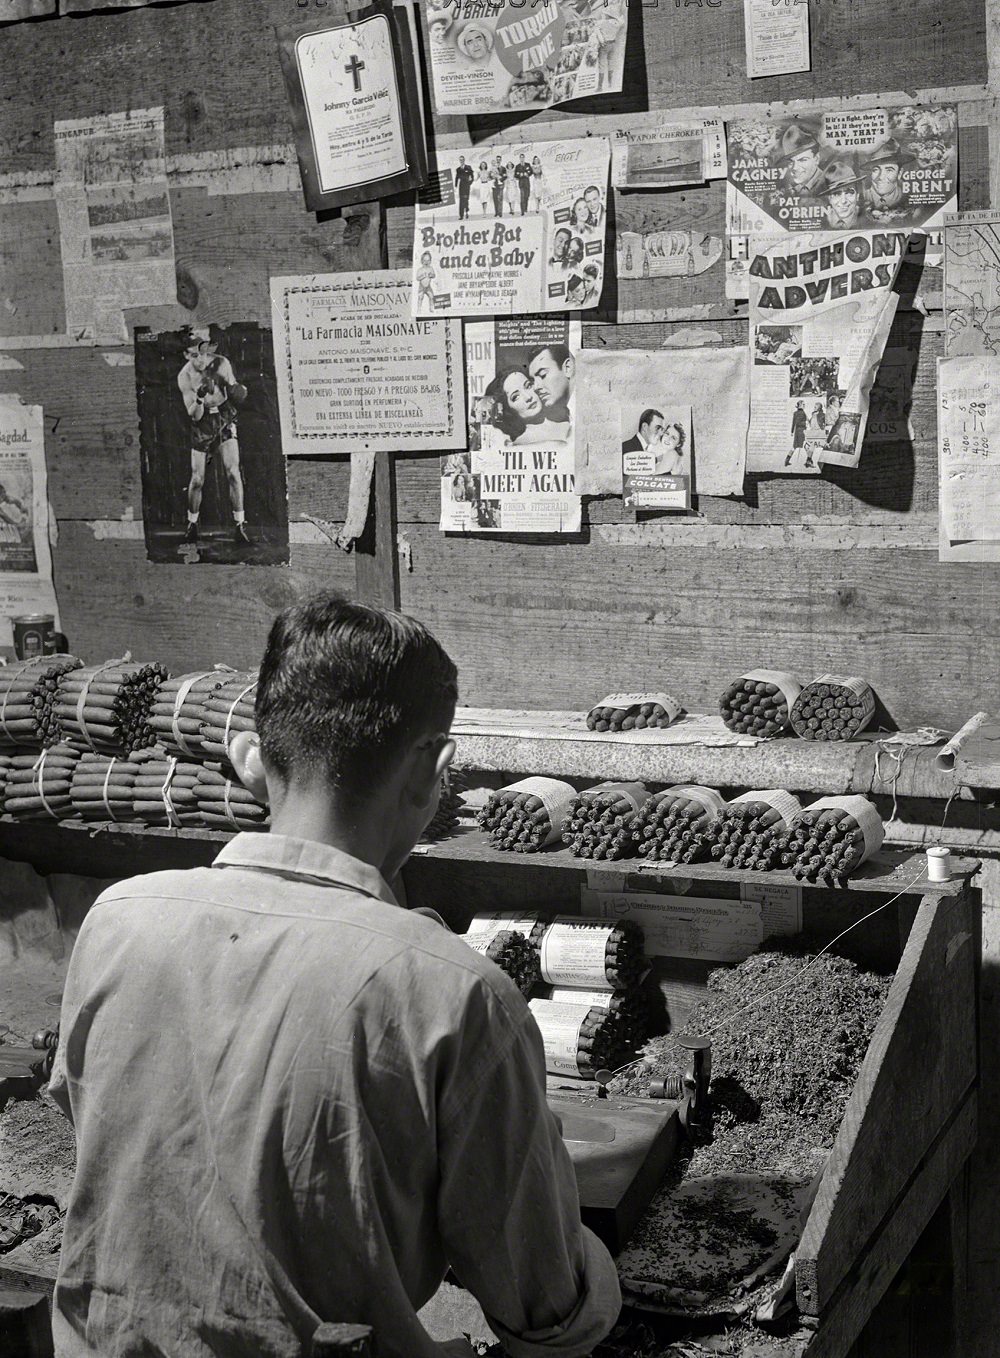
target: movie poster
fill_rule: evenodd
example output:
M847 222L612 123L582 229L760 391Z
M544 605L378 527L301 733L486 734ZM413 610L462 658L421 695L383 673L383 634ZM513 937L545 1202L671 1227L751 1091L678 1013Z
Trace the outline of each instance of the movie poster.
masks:
M656 391L623 400L619 406L619 425L622 441L623 505L637 513L644 510L687 510L691 508L692 424L690 405L676 406L658 398Z
M19 614L54 613L58 628L59 620L52 578L43 415L42 407L23 404L16 394L0 394L0 646L13 646L11 618Z
M899 300L892 288L908 242L908 232L818 232L788 237L754 257L750 267L751 412L747 451L748 472L818 475L824 465L857 467L864 438L871 391Z
M287 493L270 331L251 322L159 333L137 328L135 338L135 368L139 421L144 530L149 561L197 564L288 564L289 556Z
M607 138L598 136L576 140L486 145L463 151L439 151L435 195L418 199L413 252L414 315L422 316L518 315L549 311L582 310L598 306L604 281L610 148Z
M768 242L789 233L811 230L900 230L919 227L921 236L940 231L945 213L957 205L957 108L953 105L914 105L896 108L830 112L773 120L735 120L728 124L727 230L731 258L727 278L727 296L747 297L746 267L760 245L748 246L747 237Z
M580 323L567 317L543 316L468 323L465 327L469 422L468 451L441 458L441 529L454 532L551 533L578 532L581 524L581 506L575 483L577 368L581 339Z
M541 109L573 99L621 91L627 30L627 0L501 0L425 0L435 107L439 114L477 114Z

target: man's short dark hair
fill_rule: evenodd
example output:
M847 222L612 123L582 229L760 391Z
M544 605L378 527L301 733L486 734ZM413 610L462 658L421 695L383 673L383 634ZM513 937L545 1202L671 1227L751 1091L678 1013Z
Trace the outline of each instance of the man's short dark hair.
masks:
M363 798L383 783L407 744L424 733L448 732L457 699L457 669L448 655L423 624L405 615L352 602L332 593L320 593L282 611L272 623L257 685L255 714L264 762L285 781L325 777L331 786L350 797Z
M653 408L647 408L641 415L638 424L640 430L645 426L649 424L651 420L657 417L663 419L664 417L661 411Z
M540 346L530 352L527 362L528 368L539 357L546 352L550 353L555 363L561 368L572 358L572 353L566 345L559 343L554 343Z

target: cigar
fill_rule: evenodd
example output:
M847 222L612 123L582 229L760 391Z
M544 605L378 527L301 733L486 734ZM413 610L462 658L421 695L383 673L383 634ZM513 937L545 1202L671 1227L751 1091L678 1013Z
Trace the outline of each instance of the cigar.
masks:
M464 940L476 951L485 956L502 970L526 996L539 981L540 974L537 950L528 938L516 932L504 931L490 939L484 934L477 936L473 931L464 936Z
M635 854L633 831L637 814L635 805L648 797L648 789L641 783L629 784L626 792L621 786L603 784L580 792L570 807L568 819L562 838L576 857L617 860Z
M626 707L596 706L588 712L586 719L588 730L619 732L633 729L662 728L669 726L675 719L665 707L657 702L649 701L635 703Z
M864 833L856 818L844 808L826 808L817 813L807 812L797 818L784 838L781 847L781 866L789 867L797 880L834 886L841 886L862 863L866 857Z
M806 739L821 740L849 740L863 730L874 714L874 695L869 685L863 680L852 681L862 690L860 694L851 686L833 682L815 682L804 687L797 698L790 715L791 724L796 733Z
M561 835L567 822L568 810L563 814L558 825L552 825L549 813L540 797L520 790L516 786L495 791L477 815L477 823L489 837L492 845L498 849L519 852L536 852ZM560 784L559 788L567 800L574 794L570 784Z
M630 1055L619 1018L607 1010L595 1006L586 1011L579 1007L533 998L529 1004L542 1036L547 1070L553 1073L564 1073L560 1038L567 1024L580 1024L575 1061L577 1073L586 1078L602 1068L615 1069Z
M58 685L70 672L82 666L82 661L71 655L57 654L52 656L10 664L0 671L0 748L35 745L47 746L57 744L61 734L56 709Z
M700 861L708 856L712 842L708 835L717 818L716 813L709 810L685 790L667 789L652 796L641 806L633 824L632 835L639 856L653 861L690 863Z
M719 700L719 708L724 724L732 731L768 737L780 734L790 729L790 717L787 699L780 685L771 681L757 680L748 676L740 676L725 689Z

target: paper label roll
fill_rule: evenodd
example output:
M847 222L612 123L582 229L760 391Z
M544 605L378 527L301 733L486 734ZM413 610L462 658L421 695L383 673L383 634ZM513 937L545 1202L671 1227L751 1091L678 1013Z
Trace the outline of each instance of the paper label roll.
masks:
M801 691L802 686L794 677L787 673L763 669L748 672L740 676L741 679L775 684L782 692L790 709Z
M542 937L540 960L541 974L544 982L575 986L602 985L606 983L607 970L606 957L608 939L618 926L614 924L574 920L553 922Z
M866 861L881 845L884 838L884 825L874 806L863 795L848 795L821 798L802 809L808 812L818 812L828 809L841 809L853 816L862 832L864 841L864 851L861 861Z
M960 728L942 748L936 756L935 761L936 767L942 771L949 772L954 769L957 755L962 746L989 718L988 713L982 711L977 713Z
M557 779L537 776L530 777L505 787L503 791L527 794L539 798L549 817L551 829L543 845L552 843L560 839L569 815L571 805L577 795L575 789L569 784Z
M544 998L554 1003L561 1003L569 1005L584 1006L588 1010L595 1007L605 1010L609 1010L617 994L623 993L613 990L609 985L607 989L584 989L565 986L550 986L547 994Z
M546 1071L553 1074L571 1075L580 1078L578 1059L580 1033L588 1011L581 1012L580 1007L555 1004L549 1001L533 999L529 1001L529 1007L541 1032L545 1053Z
M762 791L751 791L735 798L729 805L735 805L748 802L760 802L768 805L779 812L786 827L790 824L794 817L803 810L800 800L786 791L779 789Z
M648 798L648 791L643 783L635 782L631 783L607 782L583 790L579 795L589 801L593 797L612 792L618 793L621 797L629 802L633 812L637 812L640 805Z
M486 950L495 937L501 933L512 932L529 939L538 921L538 915L521 915L514 912L498 912L491 914L477 914L472 920L466 933L462 935L464 941L481 952Z
M710 814L714 816L718 815L726 805L725 799L716 790L696 785L678 785L668 789L669 793L685 797L699 804Z

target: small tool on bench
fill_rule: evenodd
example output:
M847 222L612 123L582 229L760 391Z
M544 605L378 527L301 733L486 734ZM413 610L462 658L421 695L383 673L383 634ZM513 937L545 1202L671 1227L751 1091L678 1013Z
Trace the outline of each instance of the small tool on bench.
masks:
M650 1081L648 1092L650 1098L676 1100L680 1106L679 1112L682 1125L690 1132L704 1126L709 1114L709 1085L711 1077L711 1040L698 1034L681 1033L676 1038L677 1044L689 1054L688 1070L682 1075L653 1077Z

